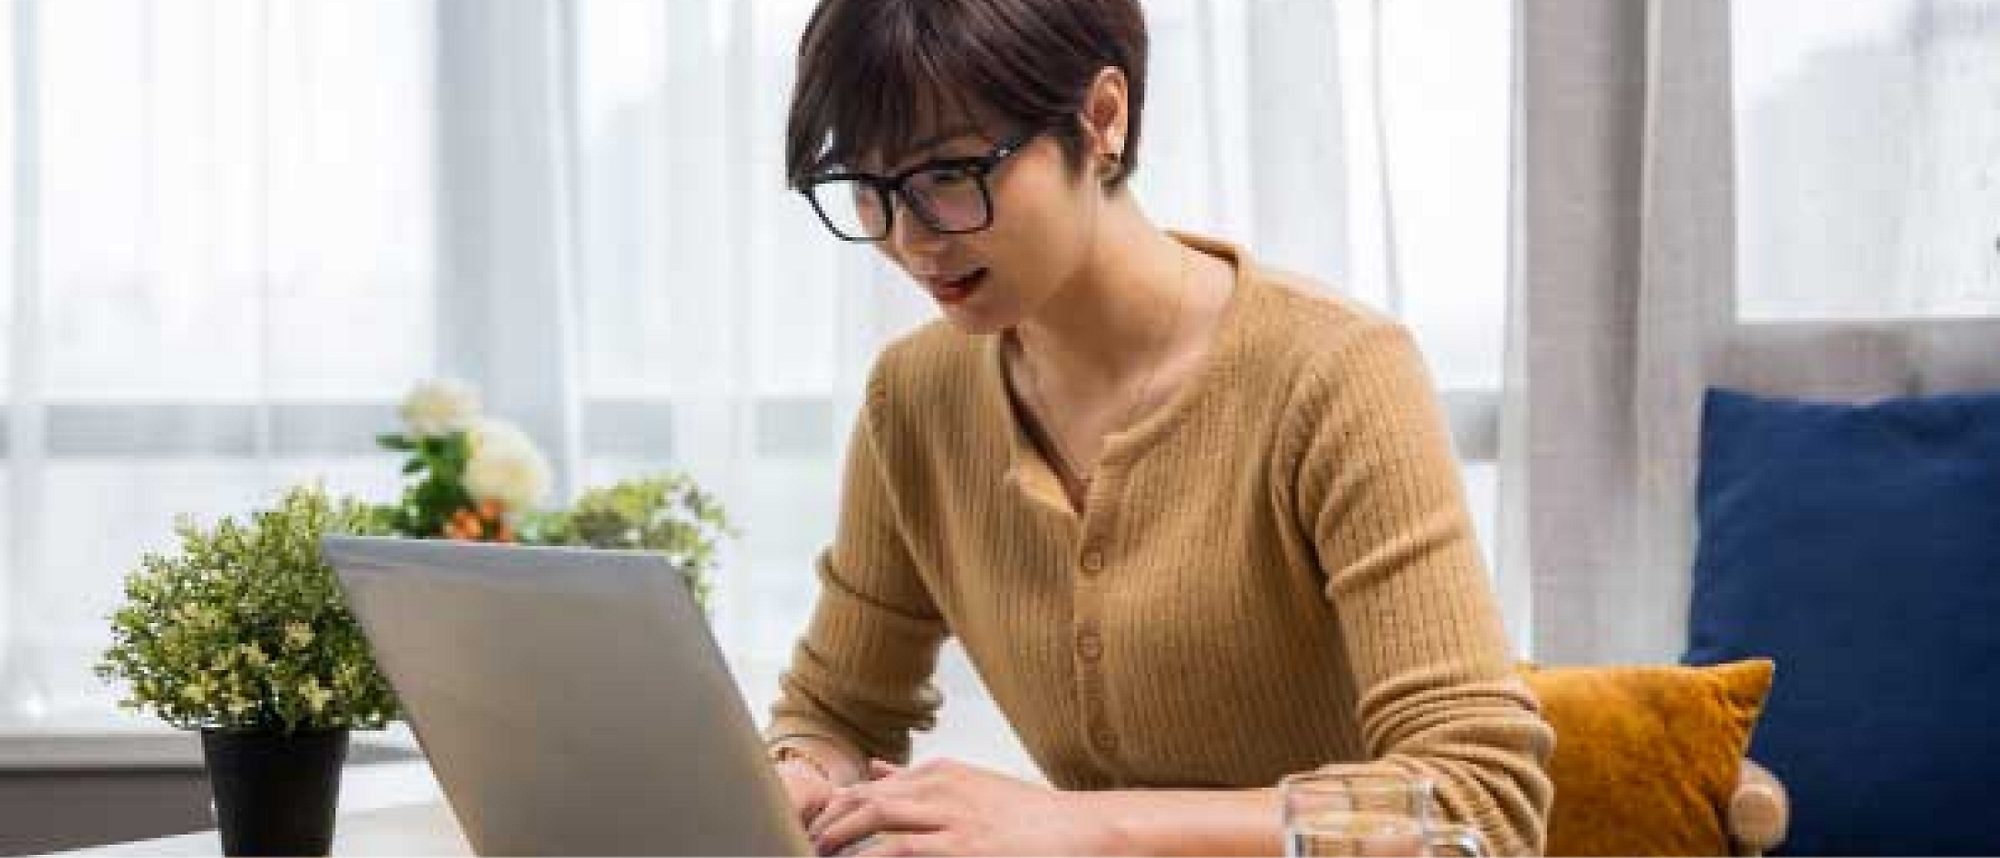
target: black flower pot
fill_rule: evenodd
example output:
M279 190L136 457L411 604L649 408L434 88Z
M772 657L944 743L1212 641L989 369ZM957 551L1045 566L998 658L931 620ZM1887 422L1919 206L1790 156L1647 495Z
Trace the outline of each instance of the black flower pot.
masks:
M291 733L202 730L203 751L214 798L224 854L231 856L324 856L330 852L341 771L348 750L347 729Z

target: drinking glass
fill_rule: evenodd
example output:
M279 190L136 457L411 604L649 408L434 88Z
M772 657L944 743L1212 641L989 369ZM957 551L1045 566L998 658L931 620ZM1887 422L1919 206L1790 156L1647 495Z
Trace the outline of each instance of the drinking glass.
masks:
M1280 783L1286 851L1288 856L1408 856L1425 854L1428 850L1433 788L1429 780L1396 774L1325 769L1288 776Z

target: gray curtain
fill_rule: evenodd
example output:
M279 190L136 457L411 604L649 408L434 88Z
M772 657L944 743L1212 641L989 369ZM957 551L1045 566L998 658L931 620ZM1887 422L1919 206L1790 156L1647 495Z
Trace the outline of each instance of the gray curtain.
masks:
M1502 437L1502 562L1530 573L1533 657L1555 663L1655 661L1674 657L1683 636L1691 538L1692 466L1701 389L1714 342L1728 324L1733 283L1727 8L1722 2L1581 2L1522 0L1519 9L1516 261L1510 303L1507 388Z

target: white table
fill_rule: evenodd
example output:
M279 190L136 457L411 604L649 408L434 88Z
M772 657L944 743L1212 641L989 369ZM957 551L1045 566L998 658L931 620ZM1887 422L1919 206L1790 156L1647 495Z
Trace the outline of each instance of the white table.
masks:
M438 855L461 856L472 854L424 760L351 766L344 770L332 854L344 856L398 855L421 856ZM213 830L61 853L76 856L221 856L219 835Z

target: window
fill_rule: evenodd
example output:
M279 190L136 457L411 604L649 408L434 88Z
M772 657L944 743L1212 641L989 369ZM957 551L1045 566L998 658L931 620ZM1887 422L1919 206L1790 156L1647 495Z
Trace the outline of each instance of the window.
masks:
M431 11L428 3L388 0L280 4L235 0L163 4L140 0L65 0L7 6L7 27L26 20L27 55L6 39L0 68L33 81L36 101L23 106L5 86L8 147L27 136L40 153L31 189L10 184L0 214L8 236L29 235L38 266L29 279L7 278L0 319L0 386L16 409L0 411L8 474L0 587L9 611L0 717L110 718L112 696L88 670L106 641L105 618L142 552L167 547L175 514L238 514L290 482L321 476L335 489L384 497L395 487L394 459L371 452L373 432L392 426L394 401L432 362ZM39 439L14 419L39 414ZM10 242L10 268L24 248ZM38 368L32 385L14 376Z
M2000 6L1981 0L1902 0L1833 4L1796 0L1759 0L1732 4L1737 141L1739 315L1746 321L1987 316L2000 315L2000 101Z

